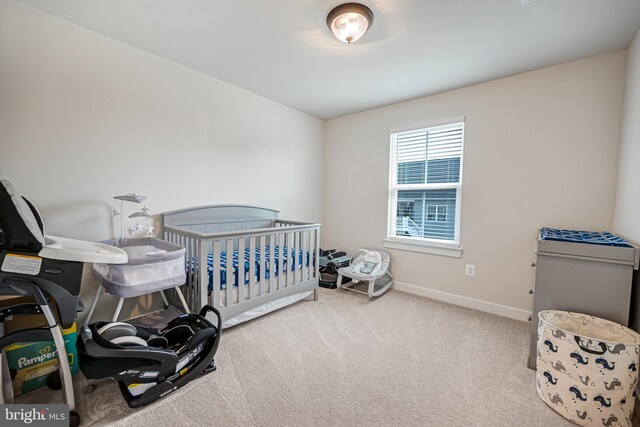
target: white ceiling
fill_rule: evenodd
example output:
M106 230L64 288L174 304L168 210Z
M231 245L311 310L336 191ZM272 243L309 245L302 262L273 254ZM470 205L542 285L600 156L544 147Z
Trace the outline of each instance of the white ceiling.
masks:
M330 118L589 56L627 47L640 27L640 0L538 0L522 6L522 0L360 0L374 11L375 18L372 28L361 40L350 46L335 40L325 24L326 15L341 0L20 0L25 3L128 44L184 65L265 97L321 118Z

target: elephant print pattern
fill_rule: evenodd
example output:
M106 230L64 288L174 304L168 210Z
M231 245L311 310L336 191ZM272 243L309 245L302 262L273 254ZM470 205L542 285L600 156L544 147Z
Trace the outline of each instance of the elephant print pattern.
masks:
M618 420L618 419L615 415L611 415L608 419L602 419L603 423L604 426L609 427L613 426Z

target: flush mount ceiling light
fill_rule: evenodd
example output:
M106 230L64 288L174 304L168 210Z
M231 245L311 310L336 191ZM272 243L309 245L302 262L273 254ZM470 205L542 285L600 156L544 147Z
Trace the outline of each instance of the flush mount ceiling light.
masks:
M373 13L367 6L357 3L346 3L333 8L327 17L327 24L337 39L345 43L351 43L360 39L371 26L373 21Z

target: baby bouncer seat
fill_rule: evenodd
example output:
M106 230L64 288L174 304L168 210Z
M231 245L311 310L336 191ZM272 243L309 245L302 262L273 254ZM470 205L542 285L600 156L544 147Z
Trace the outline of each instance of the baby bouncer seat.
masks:
M338 269L337 289L345 289L366 294L371 298L379 296L388 291L393 285L393 279L389 270L390 266L390 255L385 251L371 251L364 249L360 249L353 254L351 265ZM368 288L367 292L360 291L353 286L362 281L368 283ZM344 277L352 278L352 282L345 284L342 283Z

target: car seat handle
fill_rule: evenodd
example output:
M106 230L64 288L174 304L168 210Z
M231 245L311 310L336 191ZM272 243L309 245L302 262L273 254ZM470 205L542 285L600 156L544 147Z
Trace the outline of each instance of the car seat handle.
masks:
M217 318L218 322L217 323L217 328L220 332L222 329L222 320L220 312L214 307L211 305L207 304L202 307L199 314L202 318L206 320L206 315L209 311L215 314Z

